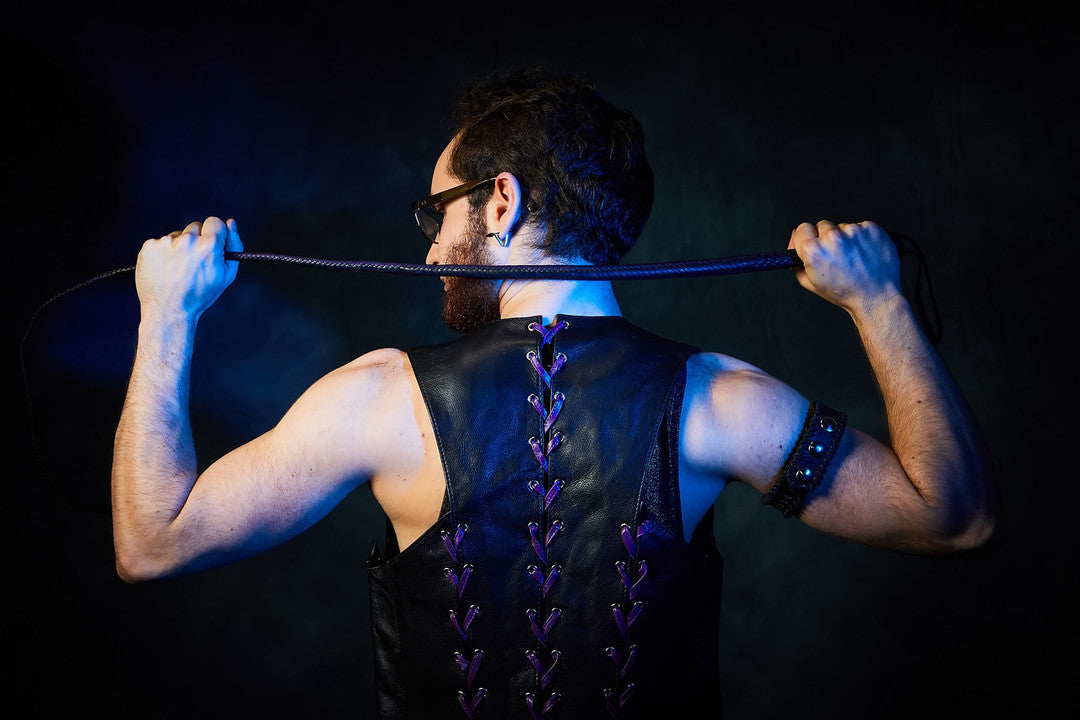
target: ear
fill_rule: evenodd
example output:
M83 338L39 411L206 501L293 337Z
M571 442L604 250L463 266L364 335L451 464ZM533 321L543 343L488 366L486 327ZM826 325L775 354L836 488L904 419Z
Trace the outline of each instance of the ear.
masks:
M520 184L515 176L508 172L502 172L496 178L491 202L488 206L488 231L495 231L502 237L508 232L515 232L522 213L523 201Z

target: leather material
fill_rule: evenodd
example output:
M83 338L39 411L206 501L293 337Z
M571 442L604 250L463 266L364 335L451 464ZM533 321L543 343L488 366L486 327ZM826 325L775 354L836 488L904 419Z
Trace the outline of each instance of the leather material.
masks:
M510 318L493 323L450 343L409 350L409 356L433 424L447 482L442 514L433 527L400 553L390 534L385 554L375 549L368 565L375 651L377 704L380 718L554 718L643 717L694 706L718 709L717 650L722 561L713 543L710 512L688 544L683 538L678 490L678 432L687 358L694 348L661 339L619 318L561 317L551 331L539 326L540 318Z
M778 508L785 518L799 517L808 497L820 484L837 449L847 424L847 414L830 408L820 401L813 401L810 405L799 437L772 485L762 496L761 503Z

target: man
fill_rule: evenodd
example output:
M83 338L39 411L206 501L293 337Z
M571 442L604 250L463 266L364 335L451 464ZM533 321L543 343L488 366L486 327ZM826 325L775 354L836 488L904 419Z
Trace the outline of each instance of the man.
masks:
M728 482L744 482L763 492L763 501L825 532L867 544L922 554L979 547L993 530L993 511L980 440L965 403L900 292L897 253L886 233L873 223L805 223L794 229L789 244L802 260L798 282L850 313L886 402L891 447L846 425L846 417L741 361L662 339L624 321L609 282L445 279L444 320L464 336L452 343L409 350L377 349L326 375L302 395L272 430L224 456L197 477L187 404L189 372L197 320L235 278L237 264L222 253L243 250L235 222L210 218L144 244L135 273L142 311L135 363L116 439L113 480L117 572L127 581L159 579L236 561L277 545L315 523L351 491L367 482L390 522L387 547L369 561L380 717L631 717L663 711L676 696L683 707L715 705L720 563L711 535L712 506ZM416 204L417 221L432 242L428 264L614 264L634 243L652 207L652 179L638 122L628 112L611 107L585 82L528 71L478 82L459 102L454 135L434 167L430 197Z

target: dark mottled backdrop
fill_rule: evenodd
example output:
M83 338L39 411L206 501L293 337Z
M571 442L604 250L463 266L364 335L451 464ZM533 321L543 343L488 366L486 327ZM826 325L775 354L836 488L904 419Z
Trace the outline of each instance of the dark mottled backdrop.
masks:
M270 554L204 575L148 586L126 586L114 576L107 502L111 443L135 339L137 307L130 273L104 280L47 306L25 344L33 414L27 408L15 351L34 309L53 293L108 269L132 264L141 242L210 215L236 216L248 249L330 257L420 261L427 250L410 217L410 201L427 193L432 165L446 139L448 101L467 82L497 66L537 63L591 74L612 101L636 109L647 131L657 182L656 210L629 262L706 257L785 247L790 229L805 219L876 220L915 237L928 257L944 330L940 349L975 408L992 450L1006 511L1001 535L989 548L967 557L913 558L844 543L783 520L739 487L724 494L717 508L718 540L728 560L721 648L729 718L967 718L1001 710L1009 717L1064 717L1077 710L1075 534L1077 501L1071 381L1063 372L1075 321L1063 303L1075 246L1076 168L1075 26L1035 4L941 2L921 8L858 11L811 3L794 12L771 3L446 3L442 5L283 3L89 3L69 11L41 1L4 13L4 237L10 372L5 480L4 707L18 717L55 717L68 707L113 718L372 717L371 663L364 559L383 526L368 489L359 490L315 528ZM271 426L297 394L320 375L368 350L443 340L434 281L251 264L202 321L191 397L201 464ZM657 332L747 359L812 396L848 410L854 423L884 438L879 400L847 318L780 271L727 278L625 282L617 287L627 317Z

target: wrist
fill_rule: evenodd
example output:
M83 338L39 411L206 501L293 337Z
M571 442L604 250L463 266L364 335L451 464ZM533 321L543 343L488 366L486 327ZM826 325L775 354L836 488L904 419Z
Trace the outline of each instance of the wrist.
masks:
M137 355L149 359L179 368L187 364L193 348L197 319L183 314L161 314L144 310L138 326L137 339Z
M894 323L897 316L912 315L912 309L907 299L898 288L890 288L875 296L858 303L853 304L846 309L855 323L859 328L872 327L887 327Z

